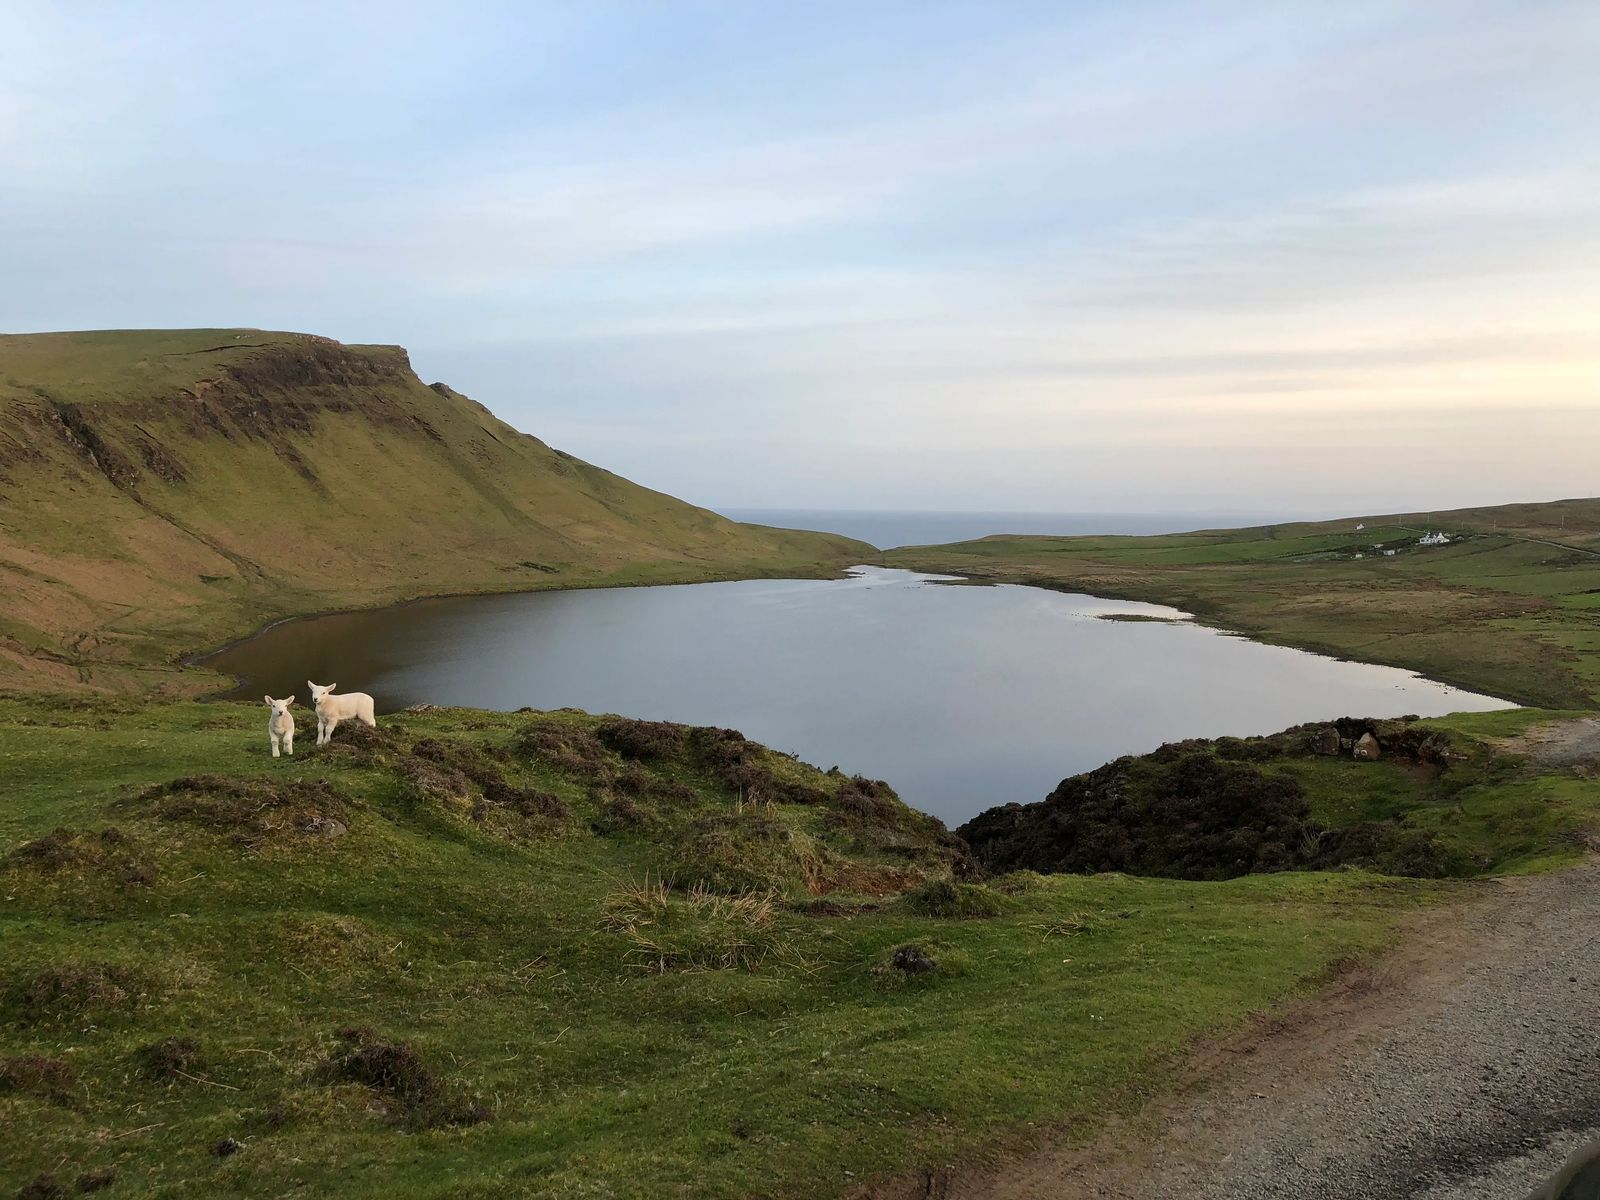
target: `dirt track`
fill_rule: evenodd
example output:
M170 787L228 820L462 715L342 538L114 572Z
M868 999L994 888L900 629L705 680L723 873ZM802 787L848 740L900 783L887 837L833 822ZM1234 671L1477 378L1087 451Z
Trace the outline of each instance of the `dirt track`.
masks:
M1549 876L1484 884L1468 904L1419 918L1403 950L1351 976L1274 1024L1196 1053L1175 1093L1156 1102L1137 1119L1117 1122L1089 1147L1039 1150L1019 1158L970 1165L951 1175L904 1177L875 1192L886 1200L917 1196L951 1200L1075 1200L1088 1197L1271 1200L1519 1200L1556 1170L1575 1146L1600 1132L1600 1039L1594 1000L1600 993L1600 865Z

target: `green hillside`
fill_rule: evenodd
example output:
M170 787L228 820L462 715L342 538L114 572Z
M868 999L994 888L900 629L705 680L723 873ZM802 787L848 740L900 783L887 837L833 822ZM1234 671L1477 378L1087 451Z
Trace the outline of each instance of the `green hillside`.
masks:
M1173 604L1209 622L1264 640L1367 661L1406 667L1450 683L1526 703L1568 708L1600 707L1600 498L1428 513L1414 513L1145 537L996 536L947 546L903 547L884 557L892 565ZM1452 538L1447 545L1421 545L1421 536L1439 530Z
M350 346L308 335L240 329L39 334L0 337L0 688L194 691L205 680L177 671L175 660L284 615L393 601L422 594L832 572L873 551L847 538L741 525L628 481L521 434L448 386L423 384L398 346Z
M1026 874L975 884L966 848L879 783L816 770L727 732L563 713L503 715L456 708L382 718L377 731L342 725L333 744L276 760L267 755L264 705L34 696L0 705L0 1196L55 1195L98 1180L109 1197L665 1198L834 1197L883 1169L926 1167L1043 1125L1082 1133L1162 1086L1174 1051L1322 982L1340 963L1384 943L1397 917L1450 885L1349 872L1277 874L1219 882Z

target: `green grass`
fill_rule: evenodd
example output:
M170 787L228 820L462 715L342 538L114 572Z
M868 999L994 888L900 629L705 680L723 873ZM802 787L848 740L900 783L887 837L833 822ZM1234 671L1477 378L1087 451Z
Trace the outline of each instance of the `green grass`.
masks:
M1274 761L1273 766L1291 774L1305 787L1315 821L1335 829L1369 821L1396 821L1402 830L1434 835L1456 875L1516 874L1572 866L1589 854L1600 831L1600 793L1589 771L1540 771L1502 747L1501 739L1512 738L1534 726L1565 720L1580 714L1536 709L1518 709L1487 713L1460 713L1419 723L1454 734L1457 758L1446 767L1426 766L1385 757L1375 762L1360 762L1348 757L1305 756Z
M1173 604L1206 621L1263 640L1366 661L1406 667L1453 684L1535 706L1586 709L1600 704L1600 500L1591 499L1147 537L1040 537L1001 535L953 545L901 548L883 556L888 565ZM1446 547L1416 547L1418 532L1442 528L1458 539ZM1379 542L1402 547L1394 558L1377 557L1370 547Z
M0 1056L44 1055L71 1067L70 1097L0 1089L0 1183L113 1168L114 1195L696 1197L838 1194L873 1171L944 1160L1047 1122L1083 1132L1159 1088L1173 1052L1315 985L1341 962L1383 943L1396 916L1445 887L1348 873L1268 876L1210 885L1115 877L1011 877L990 888L927 888L902 901L882 890L937 879L950 851L896 804L782 757L752 751L766 796L755 815L805 834L826 862L816 886L741 896L660 886L683 843L668 825L624 825L580 773L516 748L529 724L573 734L572 763L593 750L594 719L564 713L532 718L452 709L388 719L374 750L268 758L259 705L0 700L0 932ZM325 780L346 797L347 836L268 836L162 816L145 788L200 771L280 785ZM427 1129L394 1094L338 1078L339 1030L353 1025L412 1048L454 1104L488 1106L490 1121ZM409 748L431 737L451 762L496 764L514 786L552 795L571 815L554 829L475 819L449 785L408 784ZM739 818L742 804L714 755L675 751L628 776L683 823ZM174 1036L198 1043L187 1074L150 1077L148 1047ZM13 857L16 848L63 825L75 832L54 868ZM911 974L890 964L904 945L918 944L936 968ZM245 1148L220 1159L209 1148L231 1136ZM896 854L910 828L924 849Z

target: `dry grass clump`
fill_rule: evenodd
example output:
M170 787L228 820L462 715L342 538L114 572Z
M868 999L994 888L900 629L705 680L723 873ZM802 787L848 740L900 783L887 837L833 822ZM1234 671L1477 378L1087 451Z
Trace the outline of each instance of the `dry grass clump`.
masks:
M548 833L568 823L571 814L567 804L549 792L511 782L506 775L508 752L496 748L419 739L402 765L402 781L412 800L439 805L509 836L527 836Z
M50 1173L41 1173L22 1187L16 1194L16 1200L65 1200L72 1194L67 1185Z
M399 1123L419 1130L478 1124L492 1119L493 1113L486 1104L439 1077L409 1042L382 1040L371 1028L345 1028L336 1035L344 1047L324 1061L319 1073L325 1082L352 1082L369 1088L389 1106L390 1115Z
M365 923L351 916L314 913L283 913L261 930L256 950L265 960L290 966L314 975L341 976L353 970L370 967L383 956L384 949L393 943L380 940Z
M30 870L44 875L83 874L92 871L98 876L111 878L122 884L143 885L153 882L156 872L154 865L137 853L134 838L113 826L95 834L76 832L64 827L59 827L50 833L21 845L2 860L5 868Z
M606 780L612 774L606 748L591 730L578 725L553 721L536 721L530 723L519 736L515 744L518 753L568 774L591 780Z
M110 963L86 963L55 966L10 980L0 991L0 1012L21 1024L33 1024L109 1011L130 1006L145 992L145 981L135 971Z
M869 973L878 987L889 989L932 986L946 979L966 974L971 968L971 957L957 948L940 942L916 941L891 947L869 963Z
M824 818L829 828L851 839L858 847L948 869L958 879L978 879L982 874L964 841L952 834L940 821L905 804L888 783L854 775L841 781Z
M354 766L387 766L392 758L407 753L407 741L399 731L385 726L369 727L357 721L348 721L340 724L332 740L323 746L307 748L306 757L327 757L342 760ZM310 732L315 733L314 720Z
M623 765L608 785L592 789L591 798L599 808L600 818L597 826L602 833L627 829L660 839L681 830L688 819L702 807L701 797L694 789L678 780L662 776L629 762Z
M724 895L699 885L682 894L673 892L664 881L647 878L641 883L633 883L607 896L601 927L624 936L630 944L626 955L633 965L654 973L700 969L752 969L773 956L783 957L791 951L775 928L777 896L771 891L751 891Z
M999 915L1009 907L1008 898L984 885L940 879L930 881L906 893L902 902L908 910L919 915L942 919L960 919L991 918Z
M155 811L161 818L230 834L235 843L252 850L271 845L338 836L348 832L350 805L345 796L325 780L309 781L252 777L230 778L210 774L184 777L146 791L144 798L155 801Z
M1044 887L1048 877L1030 869L1018 869L989 880L989 884L994 890L1006 895L1014 896L1036 892Z
M884 862L869 862L838 855L830 855L820 875L812 884L812 890L821 893L841 892L879 897L897 896L925 882L928 876L921 868Z
M75 1102L78 1082L74 1069L63 1060L36 1054L0 1058L0 1094L17 1094L35 1096L67 1107Z
M628 718L612 718L603 722L595 728L594 735L604 746L625 758L636 760L662 760L676 757L684 747L686 726L667 722L640 720Z
M205 1057L199 1042L194 1038L173 1036L140 1047L133 1055L138 1074L149 1081L170 1082L177 1079L192 1079L204 1069Z
M799 888L811 889L823 876L827 862L814 840L767 812L749 809L738 813L716 812L694 821L671 851L672 876L728 895L756 891L784 891Z
M735 730L715 727L695 727L688 731L685 743L692 764L735 793L742 801L769 804L822 804L829 798L829 790L819 782L806 778L803 770L783 770L779 756Z

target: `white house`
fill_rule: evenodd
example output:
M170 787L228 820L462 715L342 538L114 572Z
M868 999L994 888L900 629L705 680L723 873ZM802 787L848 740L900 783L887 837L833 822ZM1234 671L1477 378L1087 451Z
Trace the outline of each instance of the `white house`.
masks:
M1428 532L1418 541L1418 545L1425 546L1429 546L1444 545L1450 543L1450 538L1442 532Z

